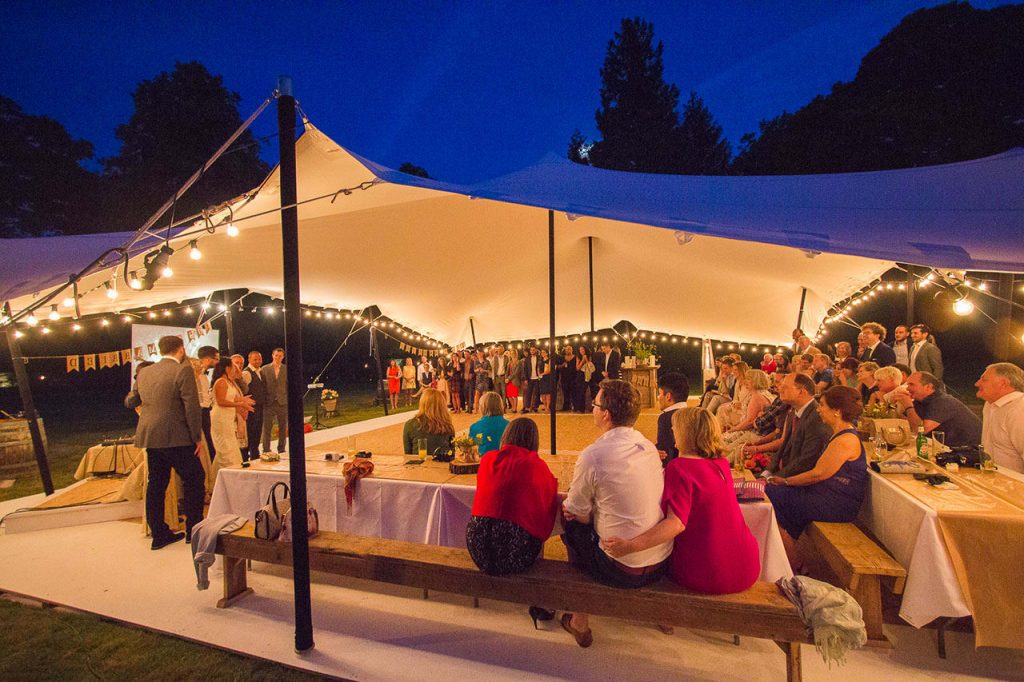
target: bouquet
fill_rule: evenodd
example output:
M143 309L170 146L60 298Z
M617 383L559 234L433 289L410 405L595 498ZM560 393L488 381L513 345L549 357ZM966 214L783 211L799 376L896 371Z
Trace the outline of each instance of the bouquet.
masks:
M466 434L454 437L452 441L452 446L460 452L459 460L465 462L470 463L478 461L477 447L482 443L482 435L472 436Z
M323 389L321 396L321 401L335 400L339 398L339 394L336 390L330 389Z
M762 453L757 453L748 457L744 463L745 468L751 471L755 476L759 476L763 471L767 469L770 464L770 460L766 454Z

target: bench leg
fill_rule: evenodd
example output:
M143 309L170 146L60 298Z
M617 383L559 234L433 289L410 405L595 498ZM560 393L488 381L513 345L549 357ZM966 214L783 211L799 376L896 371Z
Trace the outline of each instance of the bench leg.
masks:
M857 603L861 606L869 645L874 646L891 647L891 644L882 631L883 616L882 612L881 589L879 576L873 575L860 575L849 590Z
M429 599L429 594L428 589L424 588L422 597L424 600Z
M947 626L953 619L946 617L939 617L937 620L937 640L938 656L942 659L946 659L945 632Z
M474 596L473 601L473 608L479 608L479 598Z
M786 657L787 682L802 682L802 675L800 651L800 644L797 642L784 642L776 641L776 643L784 653Z
M740 637L739 635L733 635L733 644L736 646L740 646L741 642Z
M223 556L223 580L224 596L216 604L217 608L227 608L243 597L254 592L247 585L246 561L242 559Z

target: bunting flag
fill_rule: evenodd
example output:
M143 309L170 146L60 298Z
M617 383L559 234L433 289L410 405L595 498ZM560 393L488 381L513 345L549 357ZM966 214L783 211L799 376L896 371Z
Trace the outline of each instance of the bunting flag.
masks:
M150 357L157 354L157 348L156 344L152 343L147 343L147 353Z
M133 356L134 360L139 361L144 361L143 348L140 346L134 347L133 352Z
M97 359L95 354L88 354L83 356L84 358L84 371L92 370L96 370L96 365Z
M196 331L190 329L186 331L187 335L187 339L190 343L194 341L196 337Z
M132 354L131 349L124 349L119 351L120 359L120 363L123 365L129 364L131 362Z
M71 356L67 356L66 360L67 364L67 372L69 373L73 371L80 371L80 356L76 355Z

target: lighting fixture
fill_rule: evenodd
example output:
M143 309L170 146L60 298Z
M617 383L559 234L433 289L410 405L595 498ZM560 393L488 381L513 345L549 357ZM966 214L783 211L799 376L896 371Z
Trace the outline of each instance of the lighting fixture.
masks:
M143 287L143 282L138 278L137 274L133 272L129 274L128 284L131 289L136 290L141 290Z
M25 320L30 327L35 327L38 323L38 318L33 314L35 313L30 313Z
M60 314L56 304L51 306L51 310L48 316L51 321L56 321L60 319Z
M19 339L23 337L23 333L19 330L15 330L14 335L15 339Z
M226 228L226 232L228 236L233 238L239 236L239 230L235 224L229 222Z
M190 248L189 255L192 260L200 260L202 257L202 253L198 247L197 240L192 240L190 243Z
M105 282L106 292L107 297L112 300L116 299L118 297L118 293L115 285L114 285L113 280L109 282Z
M164 244L159 250L152 251L144 257L144 267L145 271L140 281L140 290L150 290L158 279L162 276L169 277L173 275L173 271L168 265L170 257L175 252L168 244Z
M974 309L974 304L965 297L954 302L953 307L954 313L959 316L965 316L970 314Z
M109 326L110 323L108 319L105 318L101 320L101 326L105 326L103 327Z
M72 326L72 331L75 332L80 331L82 327L79 323L74 323Z
M63 298L62 305L67 308L72 308L75 303L75 299L71 296Z
M45 335L50 333L50 329L47 327L42 327L41 330L41 332Z

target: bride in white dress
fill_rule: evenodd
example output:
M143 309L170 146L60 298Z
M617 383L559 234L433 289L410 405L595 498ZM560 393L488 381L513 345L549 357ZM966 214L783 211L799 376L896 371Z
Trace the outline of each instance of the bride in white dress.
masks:
M242 461L241 456L241 439L245 439L245 416L254 410L254 399L243 395L236 382L241 378L241 373L226 356L217 362L213 375L211 422L211 434L216 454L212 465L214 481L218 471L223 468L240 465Z

